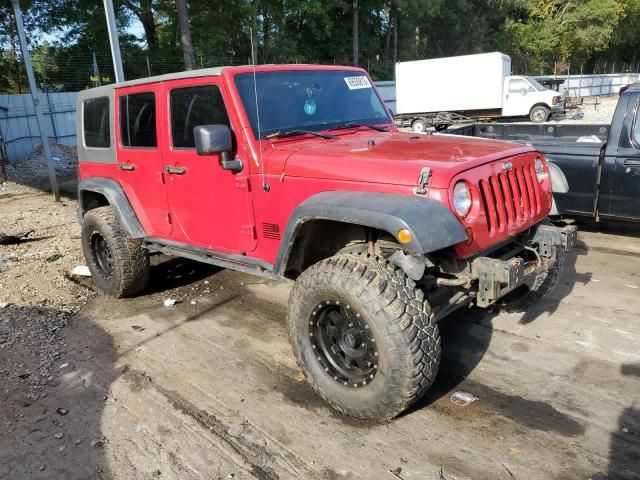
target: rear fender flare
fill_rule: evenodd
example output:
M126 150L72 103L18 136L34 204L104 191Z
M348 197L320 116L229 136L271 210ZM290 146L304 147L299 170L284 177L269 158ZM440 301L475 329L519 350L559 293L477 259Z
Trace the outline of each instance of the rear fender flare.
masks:
M102 177L95 177L80 181L78 187L78 192L79 210L78 214L81 221L84 216L90 209L86 201L86 192L94 192L103 195L114 210L122 226L130 238L144 238L146 234L142 225L122 188L115 180Z
M409 229L412 235L412 241L402 245L405 252L420 254L433 252L446 248L467 240L467 236L461 223L448 207L436 200L415 196L370 192L344 191L331 191L319 193L308 198L295 209L290 217L282 239L274 266L275 273L283 275L300 228L305 222L315 220L331 220L343 223L375 228L387 232L395 238L400 229Z

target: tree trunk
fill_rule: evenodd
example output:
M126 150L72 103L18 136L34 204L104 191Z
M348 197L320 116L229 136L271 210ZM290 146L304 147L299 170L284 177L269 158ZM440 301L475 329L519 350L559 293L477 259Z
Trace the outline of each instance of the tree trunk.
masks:
M391 38L393 26L393 11L390 11L389 21L385 35L385 43L384 58L385 72L389 73L390 46L391 42ZM393 68L395 69L395 65Z
M139 19L143 26L145 32L145 36L149 49L154 49L158 47L158 35L152 7L152 0L143 0L140 4L140 10L138 15Z
M176 0L182 47L185 70L193 70L196 68L194 51L192 43L189 18L188 16L188 12L185 0Z
M399 25L398 11L397 7L394 7L393 12L393 59L394 67L398 60L398 23Z
M358 0L353 0L353 34L352 39L353 45L353 51L352 55L353 59L353 65L358 67L359 63L359 9L359 5Z

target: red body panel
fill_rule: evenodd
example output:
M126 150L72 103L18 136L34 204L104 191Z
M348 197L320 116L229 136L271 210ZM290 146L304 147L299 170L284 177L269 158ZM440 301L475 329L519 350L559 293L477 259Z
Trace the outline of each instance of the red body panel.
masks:
M457 254L467 257L499 243L541 221L550 212L551 194L548 178L540 185L531 169L538 154L532 147L474 138L443 135L420 135L398 131L393 123L386 124L390 132L378 132L363 127L333 131L338 140L326 140L308 135L260 141L255 139L234 83L234 75L254 71L249 67L229 67L218 76L172 80L116 89L116 97L135 91L156 91L158 146L153 152L122 148L118 139L117 161L137 164L136 171L120 171L115 165L93 164L80 159L80 179L95 176L106 176L120 181L148 235L228 252L239 253L273 263L280 245L280 238L294 209L307 198L319 192L334 190L361 190L413 195L422 168L430 166L432 173L427 196L442 202L451 208L451 190L456 181L465 180L472 190L473 206L466 218L461 220L469 235L468 242L456 246ZM194 150L176 150L171 147L168 91L174 88L202 84L220 85L237 143L237 156L244 161L245 168L240 174L234 174L221 168L218 156L199 157ZM257 71L327 69L365 71L349 67L299 66L259 66ZM186 167L188 173L178 176L163 174L163 166ZM503 173L504 162L513 163L513 172ZM267 192L262 187L264 182L270 186Z

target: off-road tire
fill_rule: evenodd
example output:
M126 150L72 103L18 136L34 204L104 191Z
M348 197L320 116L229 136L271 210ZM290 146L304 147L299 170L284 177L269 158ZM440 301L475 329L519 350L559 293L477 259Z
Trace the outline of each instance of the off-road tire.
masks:
M91 210L84 216L81 235L83 252L92 277L100 291L116 298L131 296L143 290L147 285L149 280L150 264L148 251L144 248L141 240L129 238L122 228L112 207L107 206ZM95 245L97 239L102 238L111 260L111 268L109 272L101 267Z
M530 287L522 287L506 295L500 303L500 308L509 312L521 312L526 310L540 301L555 289L563 273L566 261L566 252L564 247L557 247L556 260L551 269L538 275L534 280Z
M422 396L434 381L440 364L441 352L440 334L423 293L399 268L382 258L376 258L363 253L340 253L311 266L298 278L290 295L288 317L291 341L298 363L313 388L327 403L340 412L356 418L378 421L388 420L396 416ZM365 385L347 385L328 374L312 346L310 320L317 306L329 300L343 302L358 313L375 340L379 360L372 380Z
M535 105L531 110L529 116L530 121L534 123L541 123L546 122L549 118L551 112L550 109L543 105Z

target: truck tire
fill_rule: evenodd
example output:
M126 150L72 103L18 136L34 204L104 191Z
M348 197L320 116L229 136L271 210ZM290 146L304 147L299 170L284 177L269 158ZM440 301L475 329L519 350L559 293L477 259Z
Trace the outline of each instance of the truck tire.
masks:
M531 110L529 116L531 122L536 123L542 123L547 121L550 115L550 109L543 105L535 105Z
M413 121L411 127L413 132L418 133L422 133L426 132L427 128L427 124L426 120L422 118L418 118Z
M297 361L314 390L329 404L338 411L350 416L362 419L382 421L395 417L423 395L433 382L439 368L441 353L440 335L422 291L397 267L384 259L371 257L364 253L339 254L311 266L297 279L290 296L288 317L290 336Z
M148 283L149 278L150 264L148 251L144 248L141 240L128 238L121 226L112 207L107 206L91 210L84 216L81 234L83 252L92 277L100 291L116 298L120 298L133 295L144 289Z
M511 312L521 312L526 310L537 303L549 294L557 285L563 273L566 261L566 250L562 247L557 247L557 252L556 261L551 269L537 276L530 287L524 286L511 292L504 297L500 303L500 307L506 311Z

